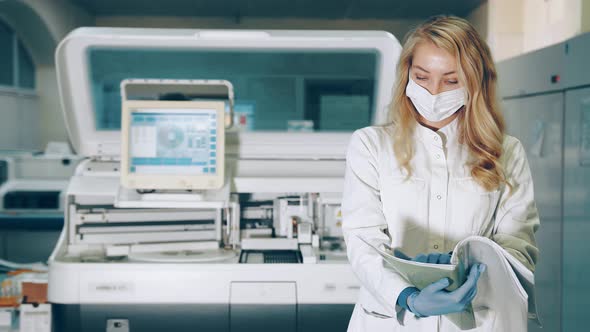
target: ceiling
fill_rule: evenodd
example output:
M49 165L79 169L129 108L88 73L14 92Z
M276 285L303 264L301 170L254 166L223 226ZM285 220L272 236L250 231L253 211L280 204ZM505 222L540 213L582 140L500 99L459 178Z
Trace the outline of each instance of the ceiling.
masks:
M486 0L317 0L69 0L97 16L164 16L231 17L292 18L338 19L413 19L424 18L438 14L452 14L463 17Z

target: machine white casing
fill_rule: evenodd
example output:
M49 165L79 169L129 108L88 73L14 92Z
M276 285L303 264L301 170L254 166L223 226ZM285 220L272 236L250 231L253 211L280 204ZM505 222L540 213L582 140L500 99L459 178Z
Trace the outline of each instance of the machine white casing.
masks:
M120 152L120 131L97 131L93 112L88 63L86 56L87 49L101 47L137 48L214 49L226 48L252 50L314 50L318 51L349 50L372 50L378 53L379 57L375 112L373 123L381 124L386 122L388 106L394 81L397 61L401 48L399 42L389 33L377 31L284 31L277 30L259 31L157 29L90 28L79 28L70 33L59 45L56 51L56 63L60 95L69 136L76 152L84 156L118 156ZM314 158L342 158L349 134L313 133L290 136L276 133L248 133L240 138L242 142L239 153L243 158L276 157L295 158L299 157ZM290 149L284 149L285 144L289 145Z
M19 153L12 153L0 154L0 159L6 166L6 181L0 184L0 215L12 218L22 217L31 218L62 218L64 211L63 201L68 182L81 158L69 152L57 154L47 153L40 153L23 152ZM5 196L20 192L25 192L34 197L36 192L40 195L47 193L58 193L58 201L56 205L49 208L31 206L15 207L6 206Z
M237 259L213 264L175 264L130 262L120 263L81 262L75 255L93 247L74 243L74 233L80 221L76 206L108 206L114 204L120 181L119 166L121 138L120 131L96 131L86 52L92 47L175 49L199 49L292 50L372 50L378 54L378 68L375 97L374 123L384 123L395 75L395 66L401 50L399 42L389 33L374 31L232 31L97 28L80 28L69 34L60 44L56 52L56 59L60 94L69 135L76 152L89 158L80 164L70 182L65 199L65 225L59 241L50 259L49 300L56 306L79 306L163 304L219 304L224 308L242 304L296 304L301 311L308 305L344 305L350 313L358 295L359 284L351 270L345 255L330 255L316 264L237 264ZM231 175L231 193L325 193L332 198L342 193L346 149L351 133L342 133L226 132L226 171ZM347 325L347 317L339 323L340 328Z

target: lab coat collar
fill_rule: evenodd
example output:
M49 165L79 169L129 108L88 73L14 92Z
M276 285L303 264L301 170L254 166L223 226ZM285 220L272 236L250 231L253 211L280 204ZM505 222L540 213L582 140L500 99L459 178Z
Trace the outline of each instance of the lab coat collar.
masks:
M421 140L426 143L429 143L438 147L443 147L447 145L447 143L451 143L457 142L458 134L458 116L450 123L444 127L439 129L438 131L434 131L418 123L417 123L415 131L415 137Z

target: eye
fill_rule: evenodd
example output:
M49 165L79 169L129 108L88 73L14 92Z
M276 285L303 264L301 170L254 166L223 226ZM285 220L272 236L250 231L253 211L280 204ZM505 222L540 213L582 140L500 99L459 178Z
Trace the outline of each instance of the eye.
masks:
M415 78L420 81L424 81L428 78L420 76L416 75Z
M454 85L458 84L458 81L456 80L447 80L446 83L450 85Z

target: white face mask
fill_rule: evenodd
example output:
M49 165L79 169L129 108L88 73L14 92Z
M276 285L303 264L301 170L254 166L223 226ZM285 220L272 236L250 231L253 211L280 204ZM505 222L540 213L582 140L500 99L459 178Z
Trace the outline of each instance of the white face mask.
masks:
M463 87L433 95L410 78L406 88L406 95L410 98L416 109L426 120L433 122L439 122L449 117L459 110L465 103L465 90Z

